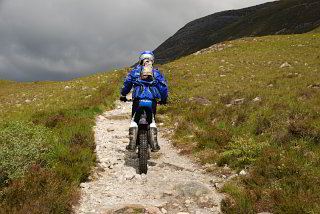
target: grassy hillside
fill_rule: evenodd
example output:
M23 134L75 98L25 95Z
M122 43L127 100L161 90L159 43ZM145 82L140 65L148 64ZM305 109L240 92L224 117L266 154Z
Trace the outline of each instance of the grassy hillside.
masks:
M44 82L22 83L7 81L0 81L0 213L71 213L72 205L77 199L77 187L81 181L86 180L95 162L95 156L94 151L95 147L92 129L95 116L112 107L114 101L118 96L120 85L127 71L101 73L91 76L63 82Z
M251 37L218 44L189 56L180 59L160 67L168 77L170 88L170 104L158 111L167 116L165 120L167 124L171 124L176 130L174 137L175 145L182 149L182 153L192 154L202 162L213 164L207 169L217 173L220 172L226 175L230 174L229 166L237 172L244 169L249 175L234 178L224 186L223 191L230 195L221 205L225 213L255 213L265 211L269 211L273 213L320 213L320 164L320 51L320 34L315 31L308 34L259 37L255 38Z

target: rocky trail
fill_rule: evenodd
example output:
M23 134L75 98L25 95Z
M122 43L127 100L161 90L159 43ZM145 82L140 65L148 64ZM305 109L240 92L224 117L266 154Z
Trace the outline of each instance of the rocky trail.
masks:
M138 163L137 154L128 152L124 149L128 142L128 128L130 123L131 103L124 103L116 102L117 108L97 117L95 128L96 150L98 162L87 183L81 183L81 197L79 203L74 209L75 213L80 214L90 214L97 213L101 214L122 213L135 213L174 214L178 213L183 214L197 214L220 213L220 202L223 196L215 191L214 187L216 182L220 182L221 179L207 173L199 166L184 156L179 155L177 151L171 144L170 140L163 138L164 128L158 128L159 132L158 140L161 147L160 151L152 154L148 164L148 174L138 174Z

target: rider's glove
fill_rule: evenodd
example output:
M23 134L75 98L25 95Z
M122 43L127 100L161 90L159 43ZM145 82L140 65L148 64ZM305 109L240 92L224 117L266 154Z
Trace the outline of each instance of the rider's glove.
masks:
M161 105L166 105L167 104L167 100L165 99L166 100L162 100L158 103Z
M126 96L122 96L121 94L120 99L120 101L126 102L127 100Z

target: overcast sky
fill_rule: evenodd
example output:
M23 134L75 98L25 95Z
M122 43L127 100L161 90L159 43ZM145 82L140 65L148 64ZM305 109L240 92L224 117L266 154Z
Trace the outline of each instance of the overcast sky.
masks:
M153 50L179 29L190 21L219 11L242 8L267 2L267 0L144 0L8 0L0 0L0 79L6 79L20 81L53 80L64 80L93 73L131 65L137 61L140 51L147 50Z

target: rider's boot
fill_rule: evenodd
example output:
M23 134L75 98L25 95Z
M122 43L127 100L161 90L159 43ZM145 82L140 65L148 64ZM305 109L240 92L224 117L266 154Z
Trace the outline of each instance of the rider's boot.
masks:
M127 150L131 151L135 151L136 147L136 144L138 132L138 128L137 124L133 121L132 120L129 130L129 140L130 140L128 145L126 147Z
M151 150L152 152L156 152L160 150L160 147L158 143L157 136L157 128L155 123L154 122L150 124L149 137L150 138Z

